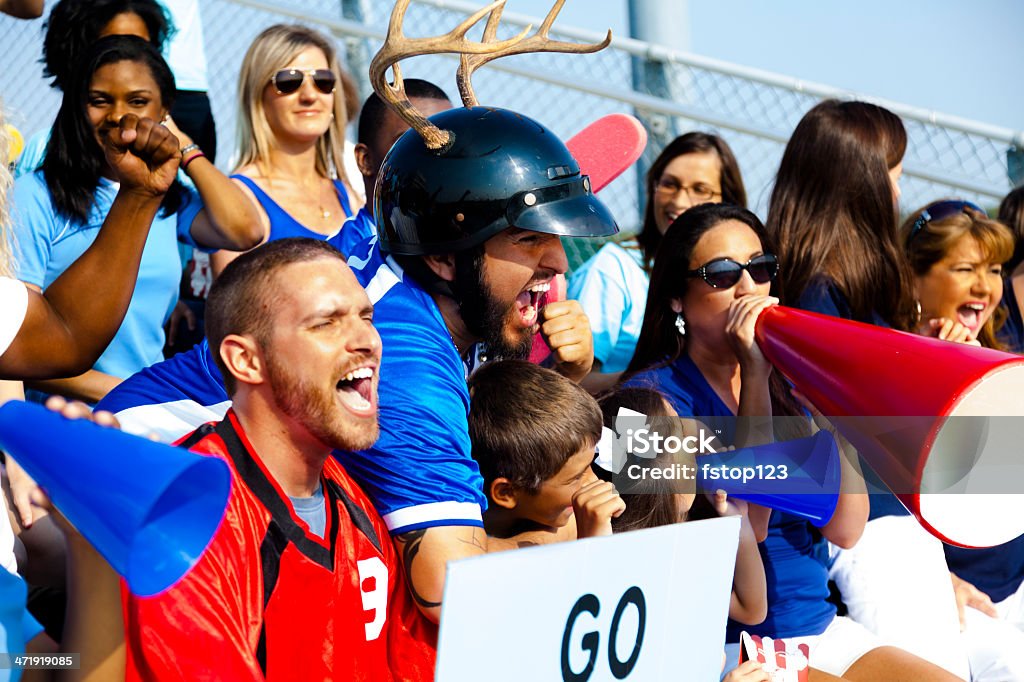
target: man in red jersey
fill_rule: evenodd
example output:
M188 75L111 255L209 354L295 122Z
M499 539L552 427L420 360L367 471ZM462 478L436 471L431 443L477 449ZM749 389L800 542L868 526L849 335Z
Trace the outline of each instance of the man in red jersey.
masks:
M323 241L285 238L238 257L218 278L207 301L207 335L234 406L222 422L201 427L181 443L192 450L224 459L232 467L233 487L223 523L193 571L168 591L151 599L125 595L129 680L413 680L432 679L437 627L425 619L411 599L400 564L385 525L364 494L330 452L368 448L377 438L377 386L381 349L380 338L372 323L372 305L338 252Z

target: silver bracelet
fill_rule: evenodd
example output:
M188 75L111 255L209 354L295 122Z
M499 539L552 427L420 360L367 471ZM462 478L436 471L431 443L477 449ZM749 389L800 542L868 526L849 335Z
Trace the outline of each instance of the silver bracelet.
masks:
M192 143L180 149L180 152L182 156L186 155L190 152L195 151L200 149L198 144Z

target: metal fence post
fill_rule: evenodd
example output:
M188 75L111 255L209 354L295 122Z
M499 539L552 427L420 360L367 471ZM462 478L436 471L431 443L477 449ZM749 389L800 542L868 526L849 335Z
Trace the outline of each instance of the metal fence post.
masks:
M1015 188L1024 185L1024 139L1008 148L1006 154L1007 159L1008 175L1011 185Z
M370 85L368 77L368 70L371 57L371 47L368 39L357 36L346 36L343 38L345 45L345 58L348 69L357 83L360 103L370 94ZM368 0L341 0L342 17L347 20L365 24L370 19L369 14Z
M689 50L688 0L629 0L629 18L631 37L654 46L661 46ZM656 49L651 49L646 56L632 56L633 87L635 91L663 99L683 103L687 102L686 82L670 73L670 65L660 57ZM660 152L679 132L672 117L665 114L636 108L635 113L648 130L649 137L647 149L637 164L638 177L643 178L651 164ZM642 181L637 183L637 203L642 207L645 201L645 185Z

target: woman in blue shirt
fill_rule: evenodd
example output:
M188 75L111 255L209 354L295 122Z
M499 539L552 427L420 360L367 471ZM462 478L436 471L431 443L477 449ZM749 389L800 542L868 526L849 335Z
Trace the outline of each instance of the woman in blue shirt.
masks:
M360 206L353 206L349 198L355 195L345 176L343 158L346 115L344 84L351 81L342 72L333 43L312 29L296 25L276 25L263 30L246 52L239 79L239 158L237 171L231 176L255 207L260 217L261 243L288 237L330 238L337 234ZM217 252L210 260L215 277L238 254L232 252Z
M37 290L44 290L93 243L119 189L118 175L108 163L99 137L127 114L158 120L164 119L175 95L174 79L162 57L150 43L134 36L110 36L99 41L85 57L77 78L66 90L41 170L17 179L13 195L13 226L19 253L15 265L18 278ZM161 359L164 342L163 325L177 301L180 276L177 241L200 247L246 249L257 241L255 214L238 189L203 157L186 153L182 165L198 190L188 190L176 181L167 193L149 231L131 303L120 329L92 370L81 376L45 384L45 390L95 402L122 379Z
M732 417L799 416L803 413L790 395L785 383L765 359L753 338L757 314L778 301L768 294L779 269L771 243L761 222L751 212L731 206L710 204L691 209L674 222L665 235L652 271L646 314L627 384L653 386L665 395L679 415L719 420L724 440L731 445L736 436L728 426ZM726 642L736 643L741 629L775 638L798 639L811 645L810 658L815 680L839 679L864 680L895 678L922 680L955 680L940 669L901 650L886 645L850 620L836 616L836 608L828 602L827 570L818 558L824 538L844 547L851 547L862 533L868 510L864 494L842 493L833 517L818 533L807 521L784 513L750 509L751 521L760 540L768 587L768 616L762 625L744 628L731 623ZM843 456L844 476L854 482L858 475L849 458ZM748 438L735 445L751 445L759 441ZM770 422L757 425L770 431Z
M783 301L815 312L910 332L917 330L918 318L913 272L898 239L897 211L903 158L907 145L907 134L900 117L881 107L866 102L826 100L813 107L799 122L783 154L770 202L767 229L779 247ZM865 469L870 498L870 517L859 544L851 551L832 549L831 576L838 586L850 617L872 632L965 678L969 674L966 648L960 636L952 585L939 541L926 533L879 478ZM944 339L958 331L951 326L937 326L932 333Z

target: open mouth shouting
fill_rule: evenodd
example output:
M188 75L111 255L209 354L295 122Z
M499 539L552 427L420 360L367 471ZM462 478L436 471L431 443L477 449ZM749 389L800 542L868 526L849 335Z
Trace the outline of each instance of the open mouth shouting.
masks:
M516 303L522 325L528 328L533 326L538 323L539 311L547 302L547 295L550 288L550 281L535 284L519 294L516 299Z
M353 370L342 376L336 385L336 391L342 403L353 413L360 416L373 416L376 412L376 393L373 379L375 374L375 368L371 366L365 366Z
M988 306L984 302L972 301L960 306L957 310L957 320L975 334L985 321L984 313Z

